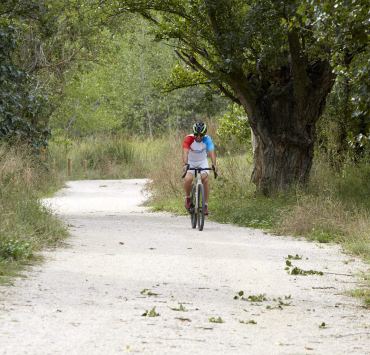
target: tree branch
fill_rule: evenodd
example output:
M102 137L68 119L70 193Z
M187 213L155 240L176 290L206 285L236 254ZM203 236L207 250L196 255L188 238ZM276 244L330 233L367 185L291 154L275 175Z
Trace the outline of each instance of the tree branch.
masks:
M209 80L208 80L204 82L191 83L182 85L175 85L170 88L161 91L164 93L169 93L174 91L178 89L193 87L201 85L209 85L211 81Z
M234 102L238 104L241 104L239 99L235 97L232 93L219 82L216 82L213 73L212 73L201 65L194 57L190 55L183 52L181 54L179 51L175 50L175 52L182 61L188 65L195 71L200 71L202 72L210 79L211 83L218 87L221 92L227 97Z
M303 99L306 95L306 89L310 81L306 71L306 61L303 56L299 39L298 33L296 29L291 29L288 34L288 39L291 58L291 63L292 67L293 77L294 93L298 100Z

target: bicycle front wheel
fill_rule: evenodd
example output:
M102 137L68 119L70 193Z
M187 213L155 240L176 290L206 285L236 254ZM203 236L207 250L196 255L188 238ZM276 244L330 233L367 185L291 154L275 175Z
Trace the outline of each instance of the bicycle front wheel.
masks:
M205 206L204 193L204 187L201 183L198 187L198 200L197 217L198 227L199 231L202 231L204 226L204 218L205 220L204 211Z
M191 196L191 206L190 210L191 224L193 229L196 228L197 224L197 213L195 204L196 190L195 185L193 185Z

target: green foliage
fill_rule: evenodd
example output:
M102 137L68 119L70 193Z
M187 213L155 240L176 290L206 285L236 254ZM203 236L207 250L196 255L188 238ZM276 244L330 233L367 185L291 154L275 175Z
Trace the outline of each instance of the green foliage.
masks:
M0 244L0 260L17 260L24 259L26 260L32 257L33 253L32 252L32 247L30 243L26 241L22 240L12 239L7 239L0 236L1 243Z
M0 144L0 216L0 276L6 275L24 263L34 259L41 247L54 245L67 234L64 226L46 208L41 205L40 196L60 187L61 183L59 176L49 168L37 161L25 147L10 149L8 145Z
M249 124L245 112L241 106L235 104L231 104L228 111L222 116L218 120L217 136L220 142L221 153L225 151L228 152L238 152L246 150L247 146L250 146L251 137L251 133Z
M77 73L69 79L62 104L54 114L52 118L52 127L63 131L72 136L78 136L106 132L114 132L118 130L129 135L144 135L148 136L161 135L165 132L174 131L190 126L196 117L211 116L223 109L225 104L221 99L217 99L205 89L195 88L185 88L175 92L168 92L168 87L164 84L170 75L171 66L177 63L172 49L162 43L154 42L149 36L150 27L137 18L133 18L130 23L133 29L128 33L112 36L111 32L107 30L104 35L110 38L111 55L104 55L104 66L99 63L91 65L89 72Z
M5 139L14 143L22 142L33 146L36 152L47 145L50 133L49 126L49 118L54 109L58 106L66 78L71 71L82 70L88 68L87 62L94 60L99 54L107 51L109 39L104 32L107 25L100 26L106 20L104 15L97 7L94 12L87 8L92 4L88 1L80 0L46 2L42 0L23 1L5 0L0 5L0 78L2 85L0 92L0 139Z
M2 25L0 21L0 81L2 85L0 92L0 140L5 139L11 142L21 142L30 144L37 150L46 145L49 136L49 132L43 120L39 120L39 116L46 112L45 106L47 105L47 97L35 84L35 80L31 77L16 64L14 62L13 57L16 46L15 28L14 27Z

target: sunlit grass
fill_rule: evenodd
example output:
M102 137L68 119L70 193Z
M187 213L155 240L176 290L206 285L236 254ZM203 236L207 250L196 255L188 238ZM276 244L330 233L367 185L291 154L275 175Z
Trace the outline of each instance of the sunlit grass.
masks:
M57 138L52 141L49 148L49 155L50 163L52 164L69 179L111 179L134 178L141 178L146 177L160 158L165 147L162 140L144 140L137 138L129 138L119 135L88 137L72 140ZM71 176L67 176L67 162L69 158L71 161Z

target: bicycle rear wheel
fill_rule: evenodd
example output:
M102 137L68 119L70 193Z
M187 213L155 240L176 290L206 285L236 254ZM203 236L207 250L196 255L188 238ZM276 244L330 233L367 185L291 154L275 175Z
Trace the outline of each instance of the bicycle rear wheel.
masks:
M195 203L196 190L195 185L193 185L191 195L191 206L190 210L191 224L193 229L196 228L197 224L197 217Z
M204 218L205 220L204 211L205 206L204 195L204 188L202 184L201 183L198 187L198 202L197 215L198 227L199 231L202 231L204 226Z

